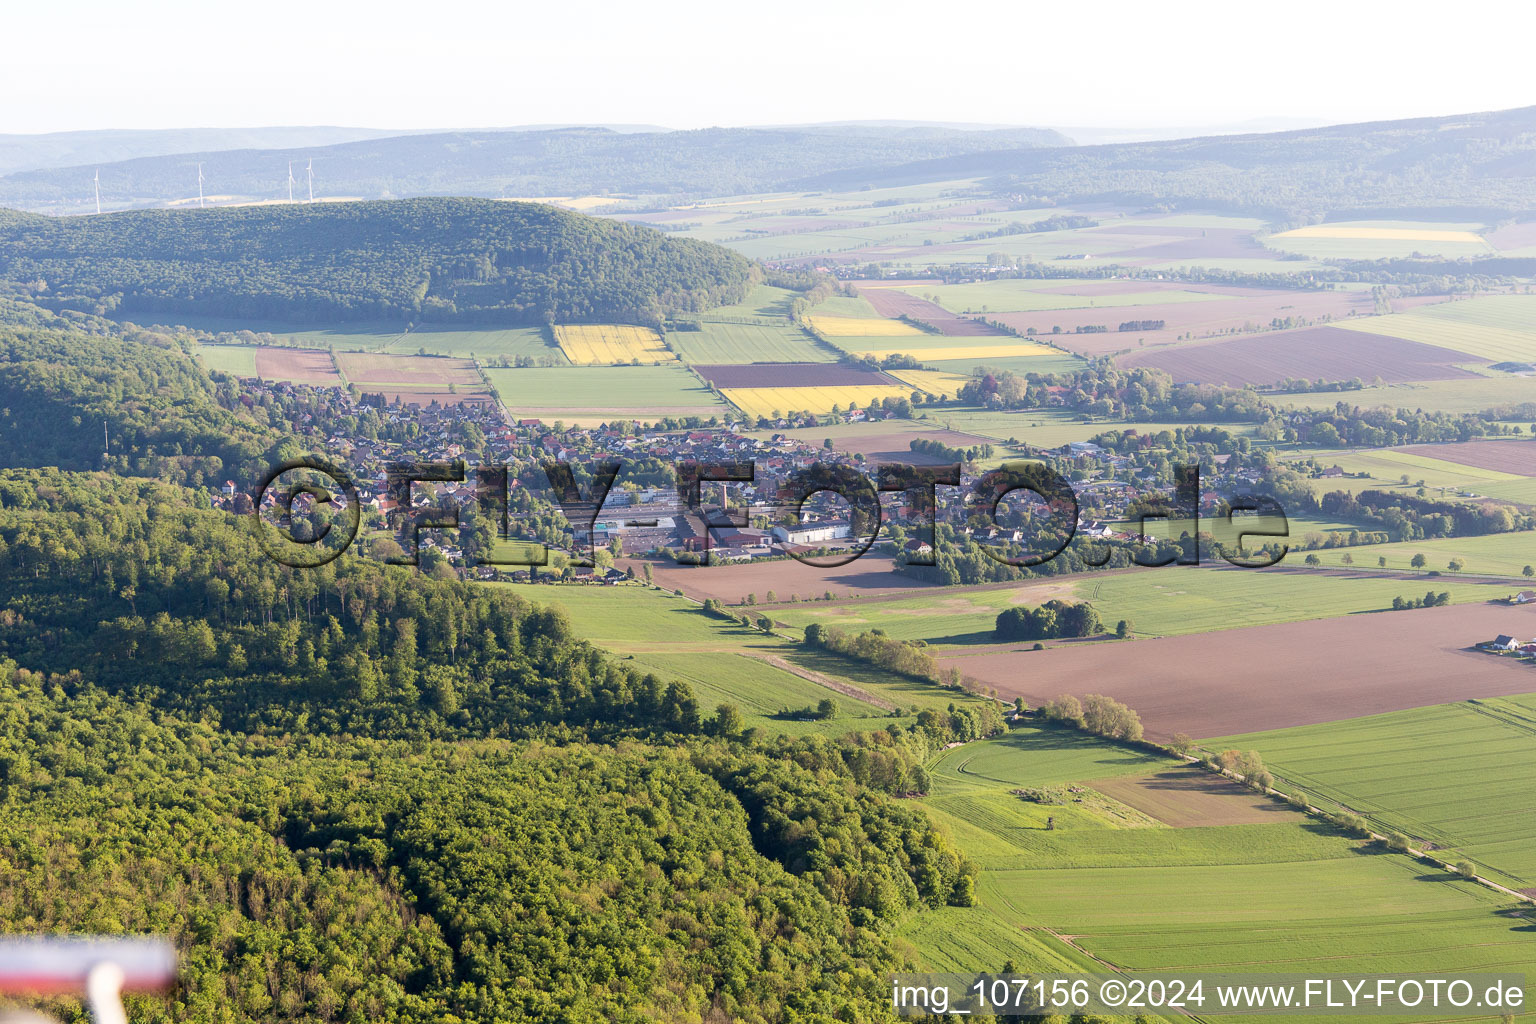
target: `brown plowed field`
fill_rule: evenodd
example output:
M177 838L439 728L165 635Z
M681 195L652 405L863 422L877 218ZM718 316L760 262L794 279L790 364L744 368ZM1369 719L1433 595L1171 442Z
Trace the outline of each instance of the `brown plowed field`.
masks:
M343 352L336 356L341 371L352 382L367 390L379 390L368 385L404 385L408 391L414 385L455 385L461 388L483 388L483 380L471 361L462 359L351 352Z
M687 596L700 601L712 597L733 605L752 593L761 602L766 602L766 593L773 589L779 602L786 602L792 594L805 598L820 598L829 590L838 598L857 595L862 597L902 590L923 589L924 585L894 571L890 557L867 555L847 565L833 568L821 568L789 559L777 561L702 567L682 567L668 561L651 561L654 583L668 590L681 589ZM620 559L620 568L633 567L637 577L643 577L644 559Z
M958 315L934 303L896 288L886 287L890 282L882 282L880 287L865 286L857 289L860 296L867 300L881 316L890 317L910 316L932 326L945 336L960 337L1000 336L1005 333L979 321Z
M1499 441L1477 440L1457 443L1412 445L1400 447L1395 450L1488 470L1527 476L1536 476L1536 441Z
M1302 814L1275 800L1252 792L1232 781L1195 767L1185 766L1140 776L1127 776L1084 782L1087 786L1130 806L1172 827L1201 827L1205 826L1299 822L1305 820Z
M265 380L282 380L302 384L320 386L340 386L343 382L336 369L330 351L294 349L279 347L259 347L254 354L255 369L259 377Z
M358 384L359 389L368 394L382 394L386 403L393 403L398 400L403 405L429 406L435 401L439 406L470 405L494 406L497 402L496 396L483 386L472 388L458 387L451 391L445 387L395 387L380 385Z
M1337 380L1356 378L1369 382L1379 376L1387 383L1476 377L1455 364L1482 362L1465 354L1426 344L1330 326L1242 336L1238 338L1132 353L1118 359L1122 367L1152 366L1170 373L1176 381L1235 386L1276 384L1290 378Z
M1067 645L1032 652L1025 646L986 654L944 657L941 662L996 688L1007 700L1019 696L1036 705L1063 693L1105 693L1137 710L1150 736L1164 740L1181 731L1197 737L1227 735L1319 723L1429 705L1536 691L1536 666L1468 649L1501 633L1527 638L1536 633L1536 609L1498 604L1480 604L1358 615L1156 639Z
M833 363L753 363L747 364L696 365L691 368L717 388L769 388L827 386L872 386L891 385L902 386L901 382L882 372Z
M951 430L924 431L910 430L885 433L857 435L834 439L834 447L850 454L862 454L873 463L898 462L911 465L937 465L945 462L942 458L912 452L910 442L917 439L936 441L950 447L963 448L996 443L995 439Z

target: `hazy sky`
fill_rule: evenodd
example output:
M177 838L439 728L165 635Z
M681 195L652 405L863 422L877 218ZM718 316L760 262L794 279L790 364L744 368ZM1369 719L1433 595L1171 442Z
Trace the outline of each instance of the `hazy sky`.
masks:
M1536 104L1528 41L1536 35L1536 4L1313 3L985 2L786 0L748 5L734 2L436 3L367 2L280 4L80 0L72 3L6 5L6 59L0 62L0 133L83 129L332 124L390 128L477 127L556 122L625 122L687 127L879 118L1071 126L1206 125L1280 116L1330 122L1440 114Z

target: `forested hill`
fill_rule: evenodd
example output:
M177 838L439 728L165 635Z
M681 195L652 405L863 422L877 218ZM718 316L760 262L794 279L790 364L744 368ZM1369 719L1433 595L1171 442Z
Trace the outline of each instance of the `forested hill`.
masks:
M308 188L303 169L313 161L318 195L370 198L444 194L501 197L601 194L611 192L678 195L716 195L777 190L792 179L853 167L888 166L979 151L1071 144L1068 138L1052 130L1025 128L978 130L920 126L815 125L783 128L712 128L693 131L620 132L592 127L528 131L459 132L401 136L306 148L229 150L143 158L109 164L30 170L0 177L0 205L63 212L94 210L93 176L99 168L103 200L107 208L158 205L196 195L197 167L201 163L209 193L255 200L285 200L290 160L299 171L300 189Z
M539 204L470 199L434 198L391 201L125 212L89 218L59 218L0 211L0 279L19 283L43 306L134 316L186 313L263 318L344 321L387 319L514 323L601 321L653 322L673 312L694 311L742 299L753 271L747 259L712 244L672 237L642 226L597 219Z
M1275 133L1055 149L1011 149L917 162L899 168L877 167L810 176L796 184L806 188L854 188L985 176L1004 188L1065 200L1098 198L1151 204L1168 203L1222 208L1283 218L1357 211L1464 211L1485 218L1536 210L1536 106L1509 111L1349 125Z

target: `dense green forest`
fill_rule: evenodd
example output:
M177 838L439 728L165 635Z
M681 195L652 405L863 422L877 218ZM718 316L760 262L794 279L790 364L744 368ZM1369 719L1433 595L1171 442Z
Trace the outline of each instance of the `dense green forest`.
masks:
M886 795L926 786L918 759L956 737L1002 727L959 711L836 741L769 739L741 729L734 708L703 715L689 687L636 672L574 637L561 612L535 606L509 592L349 557L315 572L295 572L264 559L243 524L158 481L28 470L0 472L0 576L8 582L0 620L0 799L7 857L0 861L0 918L7 928L170 932L183 948L187 968L173 1005L142 1003L140 1020L421 1020L880 1019L878 987L899 962L892 926L915 907L971 902L973 870L919 812Z
M373 320L523 323L601 321L659 323L667 316L741 300L754 272L745 258L709 243L675 238L642 226L592 218L540 204L463 199L419 199L384 202L124 212L91 219L51 218L0 210L0 279L12 281L42 306L143 319L172 319L176 313L313 321Z

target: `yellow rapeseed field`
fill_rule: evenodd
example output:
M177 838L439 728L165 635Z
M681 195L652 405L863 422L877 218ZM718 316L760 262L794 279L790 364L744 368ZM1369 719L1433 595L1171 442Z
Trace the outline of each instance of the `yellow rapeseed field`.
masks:
M970 379L967 375L947 371L902 369L885 371L888 375L896 378L914 389L935 395L955 396L960 388Z
M862 336L881 337L918 336L925 333L916 327L901 320L878 318L816 315L805 317L805 323L829 337L857 337Z
M629 364L637 360L643 365L676 360L676 355L667 349L660 334L650 328L628 325L605 325L564 325L554 327L555 338L568 359L575 365L614 365Z
M851 406L867 409L872 402L878 402L887 397L910 398L913 388L894 385L852 385L848 386L747 388L723 388L719 391L728 401L750 416L772 417L775 413L784 414L803 411L819 415L831 412L833 404L845 410Z

